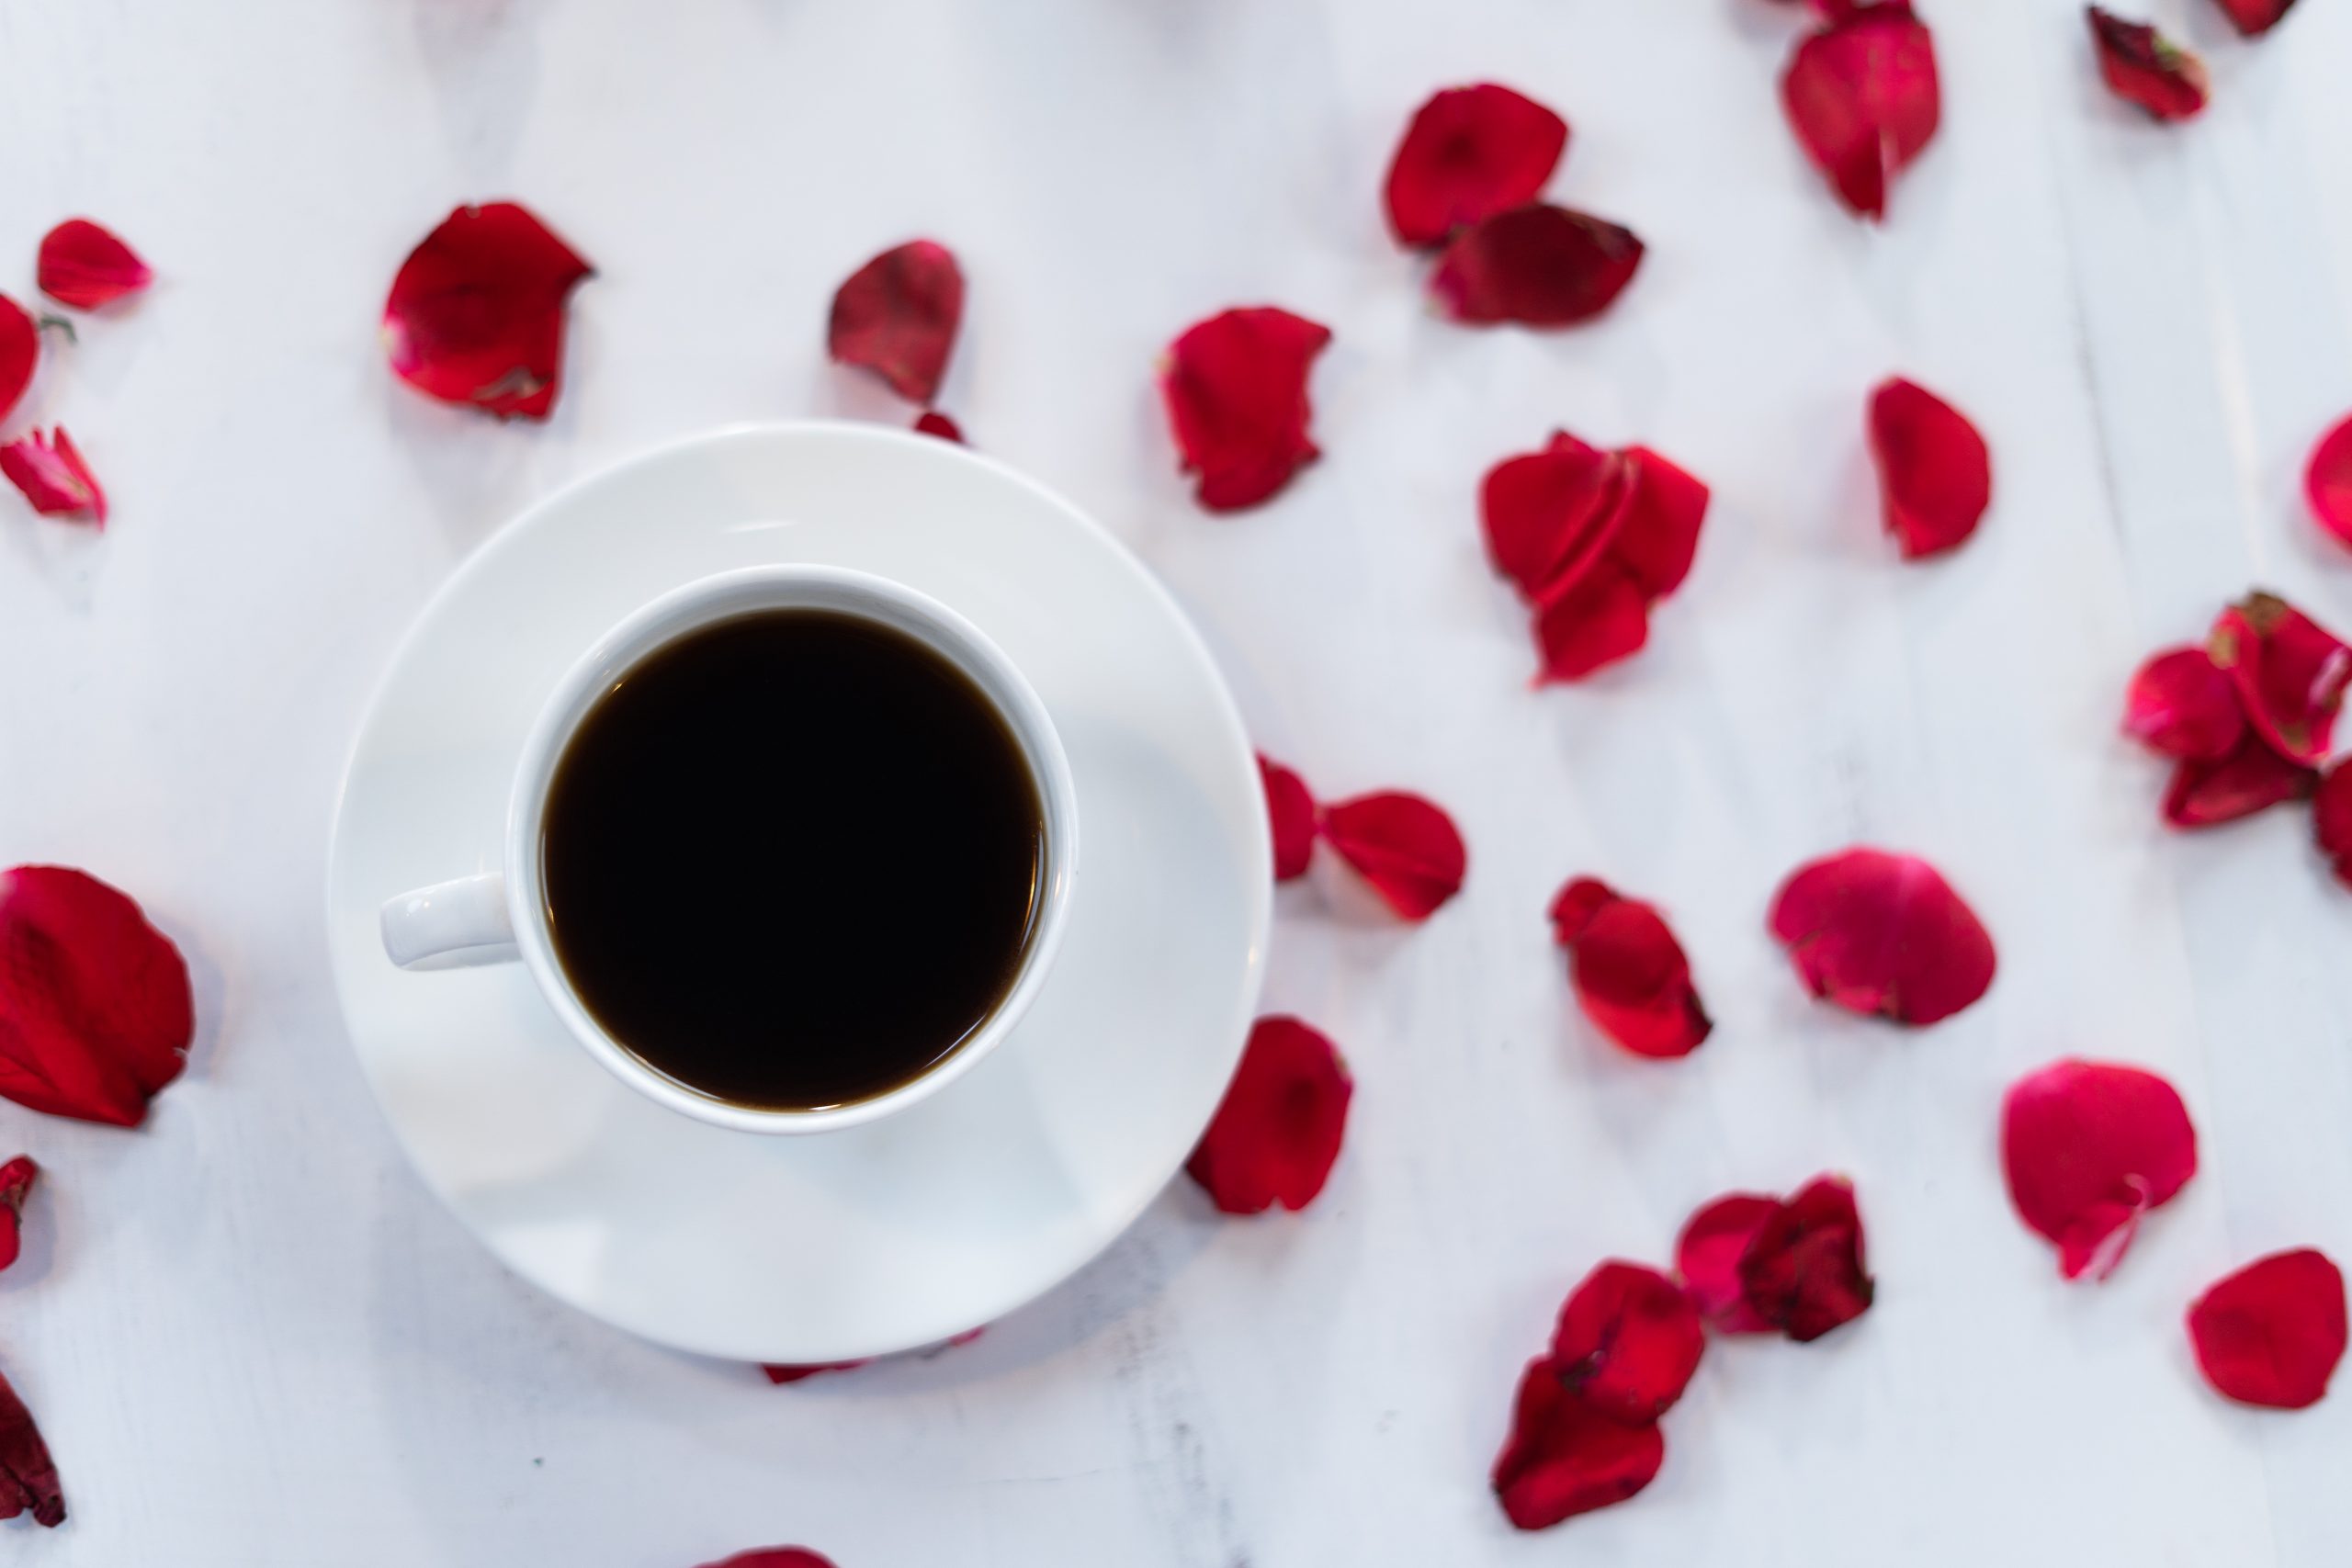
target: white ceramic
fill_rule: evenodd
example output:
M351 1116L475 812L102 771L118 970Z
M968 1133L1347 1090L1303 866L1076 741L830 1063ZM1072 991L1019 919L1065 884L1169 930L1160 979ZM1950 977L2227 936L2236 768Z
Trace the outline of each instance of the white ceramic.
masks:
M929 1345L1003 1314L1066 1278L1123 1231L1179 1169L1228 1081L1256 1004L1271 904L1268 831L1253 757L1220 675L1188 621L1148 572L1098 525L1007 467L948 443L877 427L807 424L733 430L646 455L557 493L486 543L436 595L394 658L361 728L345 781L328 871L328 933L340 998L360 1065L401 1143L428 1183L500 1258L563 1301L679 1348L744 1359L822 1363ZM1061 742L1085 839L1085 873L1071 885L1060 954L1004 1043L928 1099L881 1120L809 1138L759 1137L681 1115L598 1066L518 964L410 972L388 961L379 932L380 906L406 889L505 865L513 784L549 694L607 629L668 592L722 572L781 564L870 573L953 608L1028 680Z
M864 1124L916 1104L971 1070L1005 1039L1039 994L1062 940L1080 843L1075 790L1064 751L1046 707L1015 666L971 623L934 600L883 578L833 567L785 564L741 568L684 585L645 605L586 650L554 688L521 751L509 799L503 867L396 895L380 910L387 958L404 968L443 962L521 960L551 1009L591 1055L625 1083L675 1111L743 1132L811 1134ZM729 1103L659 1072L608 1033L579 998L555 953L541 852L544 803L557 766L579 723L642 659L689 631L744 614L789 609L830 611L877 622L914 637L957 666L998 708L1021 748L1042 802L1045 847L1030 939L1014 983L982 1026L921 1076L886 1093L839 1105L798 1110L759 1109Z

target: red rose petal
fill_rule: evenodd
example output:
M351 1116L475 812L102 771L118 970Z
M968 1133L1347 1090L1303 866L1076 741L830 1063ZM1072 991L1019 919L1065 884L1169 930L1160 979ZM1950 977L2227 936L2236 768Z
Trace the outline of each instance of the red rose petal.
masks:
M1409 123L1388 170L1385 190L1389 224L1400 242L1412 247L1441 243L1458 228L1532 200L1542 191L1564 152L1569 135L1567 124L1554 111L1507 87L1484 84L1440 91L1420 107Z
M1738 1271L1746 1304L1758 1317L1799 1343L1815 1340L1865 1313L1874 1298L1874 1282L1866 1270L1862 1227L1850 1183L1839 1177L1818 1177L1763 1221L1740 1258Z
M2340 542L2352 547L2352 418L2347 418L2329 431L2313 448L2306 472L2306 493L2314 515L2323 527ZM0 346L0 414L5 414L7 402L6 351ZM27 347L26 376L30 375L30 349Z
M87 516L95 526L103 527L108 513L106 495L62 424L50 434L33 430L0 448L0 473L21 491L38 513L54 516Z
M2128 695L2124 731L2161 755L2213 761L2230 755L2245 735L2246 726L2233 683L2213 663L2202 648L2182 647L2154 654L2134 675Z
M831 1560L812 1551L797 1547L773 1547L748 1551L706 1565L702 1568L835 1568Z
M1600 450L1564 432L1555 432L1543 450L1505 458L1487 473L1481 486L1481 520L1490 561L1532 603L1540 603L1561 584L1575 582L1609 551L1629 517L1635 467L1624 457Z
M1702 1359L1705 1340L1698 1311L1685 1292L1664 1274L1639 1265L1611 1259L1597 1267L1566 1299L1558 1321L1551 1351L1554 1371L1563 1384L1600 1413L1632 1426L1654 1422L1679 1399Z
M762 1371L773 1385L788 1385L821 1374L854 1371L871 1364L871 1358L829 1363L794 1364L762 1363Z
M2218 0L2219 5L2240 33L2247 37L2260 36L2277 26L2295 4L2295 0Z
M1759 1232L1784 1206L1777 1197L1736 1192L1716 1199L1695 1213L1678 1237L1676 1267L1689 1295L1708 1324L1721 1333L1766 1332L1775 1326L1748 1305L1738 1266Z
M2165 819L2176 828L2193 829L2233 822L2273 806L2310 795L2319 780L2316 772L2281 758L2259 735L2248 732L2231 754L2217 760L2186 759L2177 763L2161 807Z
M1161 389L1185 471L1195 475L1199 504L1212 511L1236 510L1261 503L1283 489L1299 468L1320 455L1307 431L1312 413L1307 387L1310 367L1332 337L1328 329L1277 307L1231 309L1189 328L1171 345L1161 371Z
M10 1519L28 1511L39 1525L53 1528L65 1520L66 1513L56 1467L27 1407L5 1376L0 1376L0 1520Z
M409 254L394 278L386 304L381 331L394 373L423 392L440 400L476 407L499 417L547 418L559 393L568 297L594 269L531 212L513 202L458 207Z
M1664 1439L1655 1422L1630 1425L1610 1418L1565 1385L1550 1358L1538 1358L1525 1368L1516 1399L1511 1431L1492 1472L1492 1485L1511 1524L1525 1531L1547 1528L1577 1515L1623 1502L1644 1490L1657 1475L1664 1458Z
M1631 281L1644 255L1643 243L1625 227L1549 204L1528 204L1487 218L1458 233L1441 256L1429 286L1442 310L1455 321L1475 325L1510 321L1539 327L1560 327L1588 321L1606 310Z
M1652 599L1671 593L1685 580L1694 561L1699 536L1712 496L1706 484L1645 446L1634 446L1620 454L1630 472L1625 518L1611 545L1611 555Z
M1957 410L1915 383L1897 378L1881 384L1871 398L1869 419L1871 445L1879 473L1885 528L1896 538L1905 558L1917 558L1953 549L1972 536L1990 504L1992 481L1989 449L1977 429Z
M1258 761L1268 804L1272 832L1274 878L1277 882L1292 880L1305 874L1308 868L1317 829L1317 809L1310 793L1298 773L1259 754Z
M1973 1004L1989 988L1997 964L1991 937L1973 913L1931 865L1917 858L1860 847L1808 864L1792 875L1774 898L1770 928L1790 952L1802 977L1814 994L1859 1013L1878 1014L1911 1026L1931 1024Z
M2195 56L2178 48L2152 26L2127 21L2092 5L2086 8L2097 50L2101 75L2111 92L2163 122L2191 118L2205 108L2211 89L2204 64Z
M2224 1396L2244 1404L2280 1409L2304 1409L2322 1399L2346 1348L2346 1290L2339 1269L2320 1251L2305 1248L2266 1257L2215 1283L2191 1308L2187 1321L2199 1363L2209 1382Z
M39 1175L40 1167L28 1156L19 1156L0 1166L0 1270L5 1270L19 1257L21 1243L21 1212L25 1201Z
M2287 760L2312 767L2324 761L2330 749L2333 727L2352 674L2352 649L2275 595L2258 592L2222 612L2208 638L2207 650L2214 664L2233 682L2248 721Z
M1874 219L1883 218L1892 177L1921 153L1938 129L1941 104L1932 35L1902 0L1858 7L1800 42L1782 78L1783 104L1804 150L1851 211Z
M122 240L96 222L84 219L71 219L56 226L40 242L36 280L42 292L70 307L94 309L146 288L153 279L152 270Z
M1571 953L1571 976L1581 1008L1597 1027L1628 1052L1656 1059L1686 1056L1707 1039L1713 1028L1695 990L1687 956L1661 916L1650 906L1624 898L1594 878L1577 878L1561 889L1551 908L1556 940Z
M1352 1085L1343 1062L1329 1038L1295 1018L1277 1016L1261 1019L1253 1028L1235 1077L1186 1168L1221 1212L1243 1214L1260 1213L1276 1203L1295 1212L1319 1194L1340 1153Z
M832 301L828 332L829 355L836 362L870 370L908 401L925 405L934 400L959 329L965 297L965 280L953 252L935 242L918 239L887 250L865 263L841 286Z
M0 419L6 419L32 380L40 355L40 329L34 318L7 296L0 293Z
M1390 791L1363 795L1326 807L1321 821L1323 835L1335 850L1404 919L1424 919L1458 893L1466 871L1466 847L1450 817L1432 802L1414 794Z
M912 428L918 433L933 436L960 445L967 445L959 425L951 417L933 410L926 410L917 418Z
M2196 1172L2196 1134L2179 1094L2164 1078L2136 1067L2069 1059L2052 1064L2016 1082L2004 1100L2002 1157L2012 1202L2028 1226L2058 1247L2063 1276L2108 1278L2127 1250L2142 1215L2171 1200Z
M135 1126L144 1119L148 1100L180 1074L193 1033L193 1002L187 970L180 953L127 896L80 871L28 864L0 874L0 1096L40 1111L118 1125Z
M1603 563L1554 595L1538 612L1535 629L1541 660L1538 684L1577 681L1637 652L1646 644L1648 599L1636 579L1612 560Z
M2339 882L2352 887L2352 764L2339 764L2319 782L2314 798L2314 829L2316 840Z

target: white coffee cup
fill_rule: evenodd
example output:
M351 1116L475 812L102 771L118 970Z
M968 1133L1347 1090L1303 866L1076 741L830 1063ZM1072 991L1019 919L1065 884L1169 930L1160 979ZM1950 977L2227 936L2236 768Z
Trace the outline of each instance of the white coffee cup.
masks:
M877 576L840 569L789 565L743 569L706 579L668 593L629 616L582 657L549 696L524 747L508 803L503 869L414 890L386 902L380 915L385 953L399 966L517 961L526 965L551 1008L592 1056L626 1084L669 1109L721 1127L766 1134L815 1134L869 1122L916 1103L968 1072L1003 1041L1041 990L1066 927L1079 841L1075 791L1062 744L1041 700L1002 652L966 619L929 597ZM548 912L542 860L542 816L552 777L577 725L630 669L664 645L695 629L743 615L794 608L864 617L912 637L956 666L994 705L1019 743L1043 804L1044 846L1035 914L1020 971L991 1015L957 1047L919 1076L876 1097L808 1111L751 1107L714 1098L656 1070L601 1027L578 996L557 959Z

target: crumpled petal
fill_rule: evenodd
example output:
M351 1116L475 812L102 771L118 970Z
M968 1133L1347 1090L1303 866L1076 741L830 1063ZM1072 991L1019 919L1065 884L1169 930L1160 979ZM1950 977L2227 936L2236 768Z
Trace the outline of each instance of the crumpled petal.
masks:
M2306 471L2306 494L2314 517L2326 531L2342 543L2352 547L2352 418L2347 418L2329 431L2313 448ZM6 404L6 350L0 346L0 414L5 414ZM29 375L29 358L25 374Z
M0 1270L5 1270L16 1261L21 1251L21 1213L25 1201L39 1175L40 1168L29 1156L18 1156L0 1165Z
M1899 378L1883 382L1872 394L1869 419L1871 444L1879 474L1885 527L1896 539L1904 558L1915 559L1953 549L1973 536L1990 504L1992 480L1989 447L1971 422L1948 403L1915 383Z
M1574 1516L1626 1501L1645 1489L1655 1478L1664 1460L1664 1438L1655 1422L1630 1425L1611 1419L1563 1383L1550 1357L1539 1357L1525 1369L1516 1398L1511 1430L1492 1471L1492 1485L1512 1525L1524 1531L1548 1528Z
M1904 0L1883 0L1838 18L1799 42L1781 80L1783 104L1803 149L1851 211L1875 220L1883 218L1893 176L1921 153L1937 130L1940 111L1939 85L1932 35Z
M934 410L927 410L919 415L912 427L918 433L930 435L959 445L967 445L959 425L950 416Z
M2346 1348L2347 1324L2345 1280L2335 1264L2316 1249L2303 1248L2267 1256L2215 1283L2190 1309L2187 1322L2199 1363L2209 1382L2226 1397L2244 1404L2278 1409L2302 1409L2322 1399Z
M2209 636L2207 650L2213 662L2234 682L2247 720L2283 758L2308 767L2324 762L2330 750L2333 728L2352 675L2352 649L2276 595L2258 592L2222 611Z
M792 1364L774 1363L761 1363L762 1371L773 1385L788 1385L818 1375L858 1370L872 1363L870 1358L828 1363Z
M1548 204L1532 203L1495 214L1460 231L1443 251L1430 277L1430 292L1445 313L1457 321L1476 325L1510 321L1538 327L1560 327L1585 321L1603 312L1632 280L1645 249L1633 231L1610 221Z
M2313 801L2314 837L2338 881L2352 887L2352 764L2339 764L2319 781Z
M812 1551L797 1547L773 1547L749 1551L707 1564L702 1568L835 1568L831 1560Z
M2295 4L2295 0L2217 0L2220 6L2242 36L2254 37L2266 33L2279 23Z
M1186 1168L1221 1212L1240 1214L1260 1213L1277 1203L1297 1212L1322 1190L1341 1147L1352 1084L1342 1059L1329 1038L1294 1017L1261 1018L1252 1030L1237 1073Z
M927 404L934 400L959 329L965 299L965 280L953 252L931 240L916 240L893 247L870 259L840 286L831 304L828 333L829 355L835 362L869 370L910 402Z
M61 222L41 239L37 256L37 283L42 292L66 305L79 309L94 309L144 288L153 281L152 268L119 237L92 220L76 218Z
M1268 803L1272 833L1274 879L1278 882L1293 880L1307 872L1317 830L1317 807L1306 785L1295 772L1260 754L1257 758Z
M1735 1192L1714 1200L1695 1213L1680 1233L1676 1248L1676 1267L1689 1296L1708 1325L1719 1332L1737 1334L1765 1332L1776 1326L1750 1306L1739 1274L1740 1262L1765 1224L1779 1214L1783 1205L1776 1196Z
M2163 122L2191 118L2205 108L2210 94L2210 80L2201 60L2177 46L2151 25L2130 22L2093 5L2086 9L2102 77L2112 93Z
M568 297L594 269L529 211L513 202L458 207L410 254L394 278L385 307L381 332L393 371L417 389L443 401L472 406L499 417L547 418L559 393Z
M193 998L186 963L168 939L150 924L132 899L85 873L62 867L25 865L0 874L0 1095L36 1111L129 1127L143 1121L149 1100L179 1075L193 1035Z
M1599 1029L1625 1050L1650 1058L1687 1056L1709 1037L1713 1027L1697 994L1687 956L1661 916L1651 906L1625 898L1595 878L1576 878L1563 887L1550 909L1556 941L1570 953L1571 979L1582 1010Z
M32 380L40 356L40 327L33 317L6 295L0 293L0 420L6 420Z
M36 512L41 515L87 517L95 526L103 527L107 516L107 498L62 424L50 433L33 430L0 448L0 471L26 498Z
M1490 560L1530 603L1540 604L1561 585L1577 581L1610 551L1631 514L1630 491L1636 477L1634 465L1624 457L1597 449L1566 432L1555 432L1544 449L1506 458L1487 472L1481 486L1481 522Z
M2215 761L2233 753L2247 731L2234 684L2214 664L2202 648L2181 647L2156 653L2134 674L2128 695L2125 732L2161 755Z
M2126 1066L2068 1059L2051 1064L2016 1082L2004 1100L2002 1157L2012 1202L2028 1226L2058 1247L2064 1277L2106 1279L2120 1263L2143 1214L2173 1199L2197 1169L2196 1136L2186 1108L2173 1086L2154 1073Z
M1700 1363L1705 1338L1697 1309L1678 1284L1652 1268L1611 1259L1597 1267L1566 1300L1550 1349L1555 1371L1562 1383L1599 1413L1633 1426L1656 1421L1679 1400Z
M1390 227L1401 243L1417 247L1442 243L1458 228L1532 200L1542 190L1565 152L1570 130L1553 110L1506 86L1484 84L1442 90L1415 113L1391 163L1384 189Z
M2171 825L2187 830L2224 824L2311 794L2319 781L2315 771L2283 759L2260 736L2249 731L2228 756L2216 760L2185 759L2176 764L2163 804L2163 818Z
M1276 307L1231 309L1191 327L1172 344L1160 373L1161 390L1185 471L1195 475L1198 503L1212 511L1236 510L1258 504L1284 488L1298 469L1320 455L1309 435L1308 372L1332 336L1327 328Z
M1851 1184L1841 1177L1818 1177L1764 1220L1741 1257L1738 1269L1745 1303L1757 1316L1799 1343L1813 1341L1860 1315L1873 1303L1874 1284L1865 1267L1863 1232Z
M1577 681L1636 653L1647 643L1649 599L1631 573L1613 560L1607 560L1555 592L1539 608L1535 629L1540 659L1538 684Z
M1997 967L1994 944L1985 928L1934 867L1916 857L1859 847L1810 863L1792 874L1776 896L1770 918L1772 933L1786 946L1812 993L1860 1014L1878 1014L1912 1026L1934 1023L1973 1004L1988 990Z
M1323 835L1332 847L1404 919L1419 921L1427 918L1459 891L1466 873L1466 846L1449 815L1424 796L1389 790L1368 795L1327 807L1321 819Z
M28 1410L6 1378L0 1374L0 1520L11 1519L29 1511L36 1523L52 1529L65 1520L66 1513L56 1467Z

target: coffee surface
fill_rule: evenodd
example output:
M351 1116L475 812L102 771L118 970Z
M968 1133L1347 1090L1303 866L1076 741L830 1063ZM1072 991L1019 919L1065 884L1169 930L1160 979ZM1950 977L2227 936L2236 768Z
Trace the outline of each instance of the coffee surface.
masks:
M1042 802L1018 742L993 704L960 670L912 637L857 616L798 610L756 613L706 626L663 647L627 671L578 726L557 766L543 818L542 865L556 953L576 992L604 1029L661 1074L721 1100L760 1108L814 1109L867 1100L916 1077L951 1054L993 1013L1018 973L1035 918L1043 849Z

